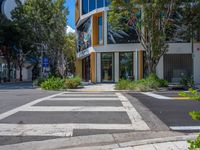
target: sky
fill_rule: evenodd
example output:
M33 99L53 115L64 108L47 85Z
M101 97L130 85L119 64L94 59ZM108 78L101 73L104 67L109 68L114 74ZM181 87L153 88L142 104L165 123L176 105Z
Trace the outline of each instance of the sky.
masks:
M69 14L67 18L68 18L68 22L67 20L69 26L71 26L74 30L75 28L75 0L66 0L66 7L68 8L69 12Z

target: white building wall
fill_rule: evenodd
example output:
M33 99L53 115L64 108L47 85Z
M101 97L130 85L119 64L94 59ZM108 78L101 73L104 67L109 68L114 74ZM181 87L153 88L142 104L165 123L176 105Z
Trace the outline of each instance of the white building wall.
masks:
M169 46L169 52L168 50L167 54L192 54L192 47L191 43L170 43ZM199 67L200 61L200 43L196 43L195 45L194 43L194 58L193 62L194 72L194 78L195 84L200 84L200 65ZM164 61L162 56L161 58L156 69L158 77L162 79L164 78Z
M97 83L101 82L101 55L102 54L98 53L96 55L96 73Z
M117 82L119 81L119 52L116 52L114 55L114 68L115 66L114 73L114 81Z
M25 81L31 81L32 79L32 68L27 69L27 68L24 67L22 70L22 80ZM20 72L18 68L16 71L16 79L19 80L20 78Z
M200 43L196 43L195 45L194 43L194 80L196 84L200 85Z

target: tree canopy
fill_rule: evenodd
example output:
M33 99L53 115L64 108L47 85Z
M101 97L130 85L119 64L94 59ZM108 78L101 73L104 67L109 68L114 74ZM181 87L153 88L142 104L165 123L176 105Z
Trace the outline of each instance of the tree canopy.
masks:
M197 11L199 8L199 0L193 0L192 5L190 0L184 2L177 0L151 0L153 1L145 0L142 1L138 0L112 0L111 2L108 20L111 25L117 30L120 28L125 28L129 26L133 26L137 34L142 47L141 47L145 52L147 65L148 69L148 73L156 73L156 67L160 59L168 50L168 44L167 39L173 38L174 28L175 23L174 14L177 12L178 8L184 8L184 18L181 18L181 24L186 23L190 24L189 20L194 20L191 22L197 22L198 15ZM188 19L187 15L191 17L191 19ZM194 5L195 3L195 7L188 7Z

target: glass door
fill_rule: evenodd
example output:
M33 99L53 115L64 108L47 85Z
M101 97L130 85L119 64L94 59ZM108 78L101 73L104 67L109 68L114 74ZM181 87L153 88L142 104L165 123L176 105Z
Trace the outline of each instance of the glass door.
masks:
M113 58L113 53L102 53L101 58L101 74L102 82L113 82L113 77L114 79L113 75L114 77L113 71L114 67L113 62L114 56Z

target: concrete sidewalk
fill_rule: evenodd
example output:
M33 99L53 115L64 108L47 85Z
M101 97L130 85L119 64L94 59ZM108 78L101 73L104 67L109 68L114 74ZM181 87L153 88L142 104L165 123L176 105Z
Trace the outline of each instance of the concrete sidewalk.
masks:
M175 132L167 131L154 132L148 131L150 132L135 132L131 133L111 134L95 135L87 136L83 136L67 138L62 138L50 140L35 142L37 141L24 143L2 146L0 146L0 150L113 150L150 150L163 150L167 149L178 150L182 150L187 149L188 145L186 141L188 140L192 140L196 138L198 134L187 134Z
M175 141L177 142L172 142L158 143L152 144L142 145L138 146L128 147L113 149L114 150L188 150L189 145L187 141Z
M116 91L115 88L115 84L110 83L106 84L107 83L103 84L97 84L87 83L83 83L83 85L84 87L79 89L75 89L69 90L67 91L72 91L77 92L75 91L86 92L103 92Z

